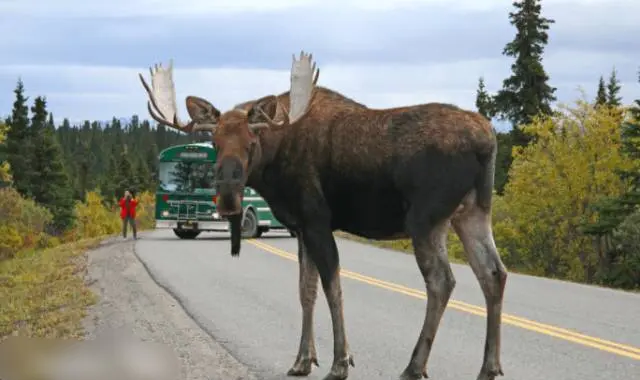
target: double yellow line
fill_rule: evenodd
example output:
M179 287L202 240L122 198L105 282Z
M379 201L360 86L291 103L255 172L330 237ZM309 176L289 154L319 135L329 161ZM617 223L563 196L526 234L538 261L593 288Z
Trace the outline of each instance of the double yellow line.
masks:
M518 327L600 350L637 360L640 360L640 348L622 344L586 335L562 328L503 313L502 318L504 323ZM343 269L341 269L341 276L347 278L409 296L420 299L426 299L426 293L422 291ZM297 261L297 256L286 251L257 240L251 239L248 242L265 251L289 260ZM486 317L486 309L478 306L455 300L449 300L448 307L480 316Z

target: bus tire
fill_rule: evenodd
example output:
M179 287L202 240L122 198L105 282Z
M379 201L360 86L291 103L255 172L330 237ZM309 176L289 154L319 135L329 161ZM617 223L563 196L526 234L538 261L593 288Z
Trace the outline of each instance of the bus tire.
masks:
M195 230L191 230L173 229L175 235L181 239L194 239L199 235L201 231Z
M242 236L245 238L256 238L260 236L261 232L258 225L258 220L256 215L253 209L249 209L245 214L242 227Z
M296 235L295 231L291 230L288 230L289 233L291 237L296 237Z

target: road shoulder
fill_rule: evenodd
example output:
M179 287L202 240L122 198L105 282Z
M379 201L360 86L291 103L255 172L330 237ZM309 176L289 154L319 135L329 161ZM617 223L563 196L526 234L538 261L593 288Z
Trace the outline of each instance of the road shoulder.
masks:
M141 340L160 342L168 345L175 351L181 362L181 379L195 380L232 379L255 379L244 365L231 356L221 345L214 340L191 319L176 299L158 285L135 255L133 241L123 241L119 238L106 239L98 248L88 252L88 270L87 279L91 289L99 298L98 302L87 310L88 314L83 323L89 340L104 330L124 330Z

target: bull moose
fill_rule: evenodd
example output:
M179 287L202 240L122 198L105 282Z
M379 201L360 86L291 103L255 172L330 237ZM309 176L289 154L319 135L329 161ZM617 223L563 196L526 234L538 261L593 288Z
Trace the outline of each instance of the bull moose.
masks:
M224 113L206 100L195 96L186 96L186 106L191 120L185 124L178 119L171 62L167 68L157 65L151 69L152 88L139 76L148 94L148 111L156 121L184 132L211 130L213 143L219 151L215 170L219 212L231 221L231 255L238 256L240 249L241 197L244 185L256 189L268 203L275 217L298 236L299 296L302 309L302 328L298 354L288 376L307 376L318 363L314 340L313 317L319 276L330 310L333 332L334 356L330 371L324 379L346 379L354 361L346 338L338 250L332 232L341 230L364 238L386 240L410 238L417 263L425 282L428 297L424 322L409 362L399 378L406 380L427 377L427 362L440 321L456 282L448 260L446 242L447 230L451 225L462 241L469 262L486 298L487 320L483 362L477 380L491 380L503 373L500 361L500 336L503 296L507 274L493 239L491 215L497 140L490 122L478 113L447 104L433 103L385 109L372 109L325 87L315 85L320 74L311 55L301 52L299 59L293 56L290 90L279 95L271 95L243 103Z

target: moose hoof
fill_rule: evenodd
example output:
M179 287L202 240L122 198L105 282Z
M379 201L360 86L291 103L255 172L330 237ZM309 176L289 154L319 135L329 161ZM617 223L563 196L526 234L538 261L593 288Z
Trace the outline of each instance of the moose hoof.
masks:
M499 366L496 367L492 369L482 369L480 373L477 378L477 380L494 380L498 376L504 376L504 374L501 367Z
M400 376L399 380L418 380L424 378L428 378L427 374L426 369L421 372L417 372L410 369L410 368L406 368Z
M355 367L355 363L352 355L348 355L345 357L340 359L334 360L330 373L325 376L322 380L345 380L348 376L348 372L349 366Z
M287 373L288 376L294 376L299 377L306 376L310 374L312 370L312 364L319 366L317 358L313 357L309 357L305 358L297 359L295 363Z
M322 379L325 380L344 380L349 376L346 374L339 374L329 373Z

